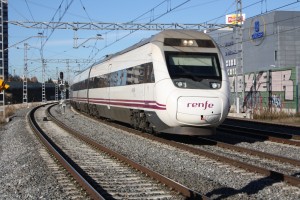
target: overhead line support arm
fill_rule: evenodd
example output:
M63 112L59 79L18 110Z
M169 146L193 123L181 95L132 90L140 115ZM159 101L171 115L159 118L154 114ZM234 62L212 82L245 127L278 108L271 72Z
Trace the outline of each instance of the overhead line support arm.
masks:
M180 29L199 30L199 31L208 30L206 31L222 28L228 27L228 24L209 24L205 23L201 24L188 24L168 23L164 24L160 23L159 24L151 23L116 23L94 22L41 22L19 21L6 21L10 24L27 28L44 29L48 28L55 29L60 29L83 30L153 30L157 30L159 31L167 29Z

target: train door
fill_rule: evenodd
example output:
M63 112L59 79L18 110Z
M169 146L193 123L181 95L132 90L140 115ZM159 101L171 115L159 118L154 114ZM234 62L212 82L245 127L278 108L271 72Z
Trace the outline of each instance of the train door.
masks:
M154 76L153 63L151 62L147 64L145 64L144 71L144 98L146 103L154 100L154 81L155 83Z
M90 76L92 68L93 67L91 67L88 74L88 78L86 79L84 85L85 83L86 88L86 92L87 102L88 106L90 103L90 98L89 100L90 96L90 89L89 91L90 85L90 77L92 76Z

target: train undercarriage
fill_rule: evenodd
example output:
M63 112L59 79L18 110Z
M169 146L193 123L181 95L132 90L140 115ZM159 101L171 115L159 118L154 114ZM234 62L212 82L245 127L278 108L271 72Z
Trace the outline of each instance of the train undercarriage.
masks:
M145 111L136 109L132 109L120 108L112 107L105 105L101 105L82 103L71 101L71 104L73 108L80 111L88 114L94 117L103 119L119 121L128 124L130 124L134 129L153 134L157 132L155 129L156 127L148 120L148 116L150 116L153 114L150 112L145 113Z
M72 107L80 111L88 114L92 116L100 119L111 120L125 123L131 125L135 129L144 132L155 134L162 132L173 134L188 135L211 135L216 133L216 127L203 127L187 126L169 127L161 121L158 117L155 112L151 112L137 109L133 109L113 107L108 105L101 105L82 103L71 101Z

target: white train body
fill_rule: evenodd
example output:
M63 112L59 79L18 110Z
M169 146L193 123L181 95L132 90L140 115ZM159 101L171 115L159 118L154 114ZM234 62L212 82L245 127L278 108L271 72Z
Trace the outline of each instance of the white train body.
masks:
M230 104L229 99L229 83L221 53L217 46L208 35L197 31L179 30L166 30L125 50L111 56L100 62L95 64L75 77L72 84L70 99L74 107L99 117L103 117L130 124L136 128L151 132L152 130L177 134L196 134L203 135L212 133L216 127L222 123L228 114Z

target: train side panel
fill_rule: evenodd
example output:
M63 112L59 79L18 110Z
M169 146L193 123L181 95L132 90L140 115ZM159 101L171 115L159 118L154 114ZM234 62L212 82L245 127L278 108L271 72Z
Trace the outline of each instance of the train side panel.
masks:
M88 84L87 80L88 80L90 69L87 69L75 77L73 81L76 85L77 89L73 89L71 95L71 101L74 107L82 111L87 112L88 112L88 97L87 99L88 93L87 84ZM71 86L74 87L74 85Z
M148 109L145 100L145 96L147 96L147 101L152 101L148 98L153 98L153 90L151 84L143 84L146 74L145 65L147 70L151 64L152 67L151 46L152 45L148 44L137 49L121 55L106 62L99 65L94 66L91 73L94 78L100 78L101 76L105 78L107 82L106 88L93 88L89 90L90 107L98 112L93 115L100 115L104 117L123 122L130 123L131 117L131 110L138 109Z

